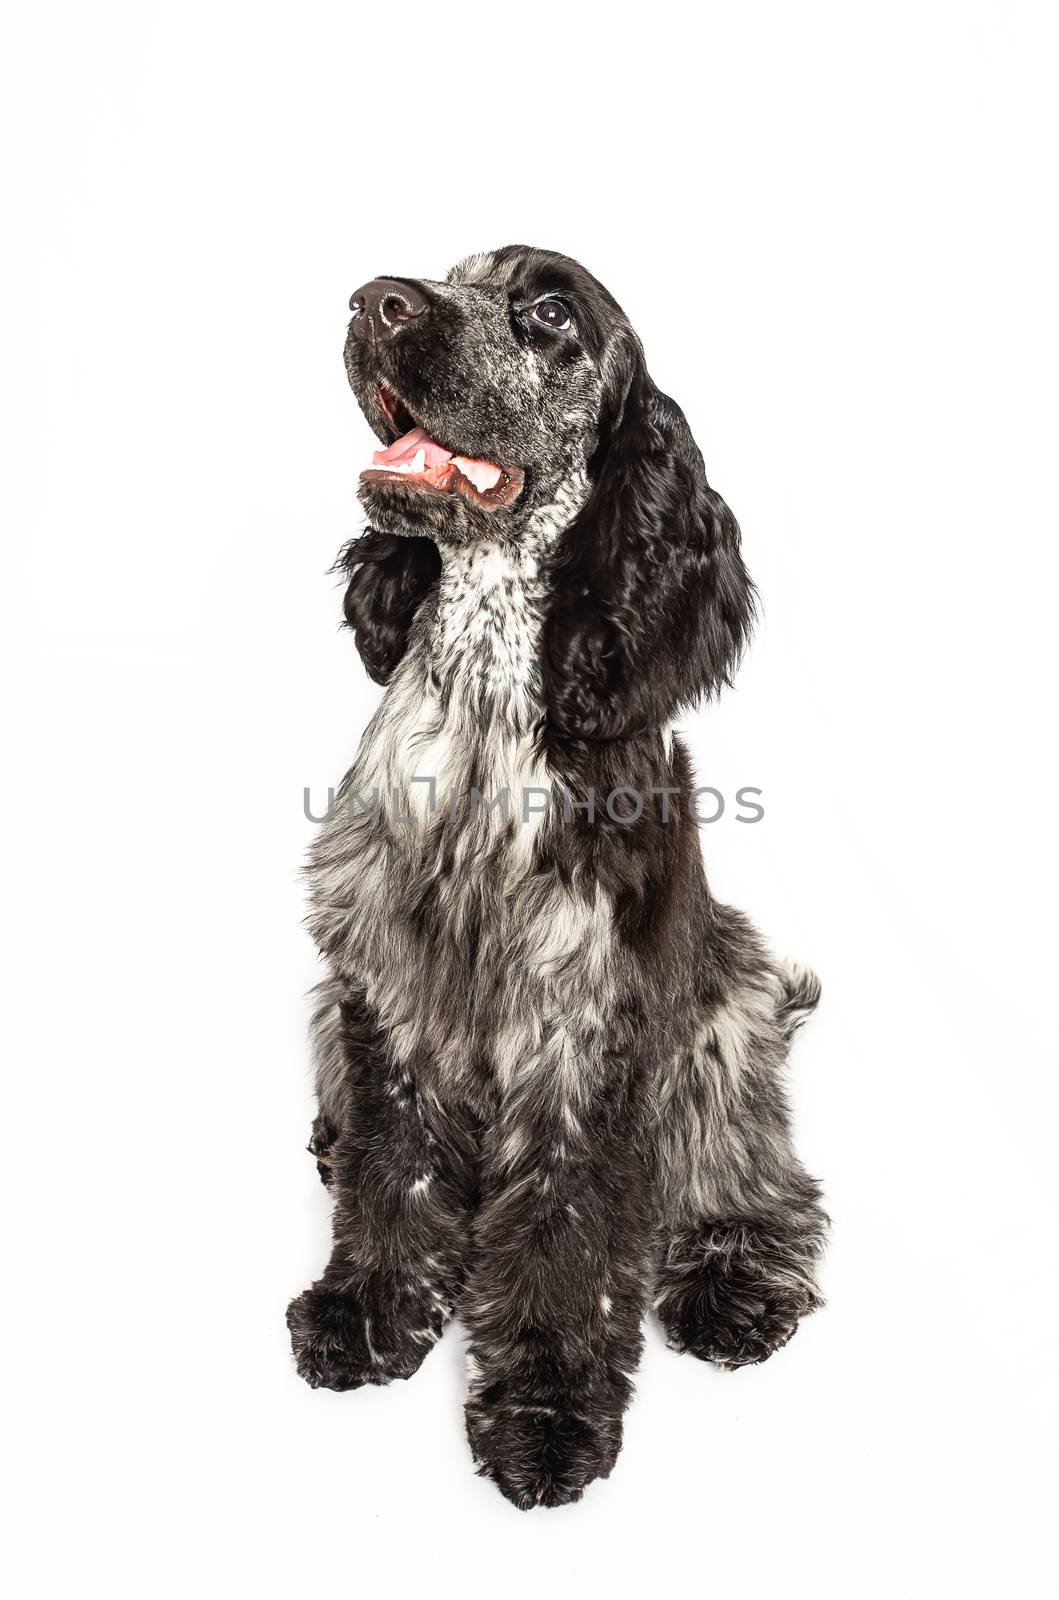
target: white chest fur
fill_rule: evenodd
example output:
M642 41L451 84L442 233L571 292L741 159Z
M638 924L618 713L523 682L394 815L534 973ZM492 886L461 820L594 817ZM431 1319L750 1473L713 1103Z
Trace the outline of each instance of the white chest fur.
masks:
M538 558L529 552L496 546L476 546L446 554L433 621L411 648L392 689L392 701L384 709L381 747L370 738L363 753L370 762L374 746L380 759L377 777L392 804L401 804L425 823L479 795L497 812L521 813L523 791L547 781L534 747L541 714L539 663L542 594Z

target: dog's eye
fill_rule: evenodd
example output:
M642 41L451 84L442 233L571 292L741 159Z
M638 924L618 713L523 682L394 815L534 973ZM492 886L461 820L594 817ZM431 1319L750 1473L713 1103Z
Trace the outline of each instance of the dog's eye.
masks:
M560 331L570 327L571 319L567 307L558 299L546 299L536 303L529 312L532 319L553 331Z

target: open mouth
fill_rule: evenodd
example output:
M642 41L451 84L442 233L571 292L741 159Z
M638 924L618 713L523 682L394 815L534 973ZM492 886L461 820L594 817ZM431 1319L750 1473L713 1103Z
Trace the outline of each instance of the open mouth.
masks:
M458 454L431 438L388 385L380 384L378 391L379 404L398 436L386 449L373 453L372 466L361 473L362 479L374 482L396 481L407 487L442 494L460 494L471 503L487 510L511 505L523 487L523 473L520 469Z

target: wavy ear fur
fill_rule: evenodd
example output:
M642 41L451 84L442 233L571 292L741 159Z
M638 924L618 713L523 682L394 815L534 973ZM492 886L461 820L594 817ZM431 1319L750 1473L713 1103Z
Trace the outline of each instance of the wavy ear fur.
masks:
M405 653L410 625L419 606L440 575L440 556L436 545L427 538L394 536L370 529L343 548L334 568L349 575L343 606L346 624L354 631L356 645L370 676L379 684L386 684Z
M592 465L593 489L587 502L561 540L552 568L552 600L545 627L544 678L549 720L559 736L609 741L663 725L683 707L729 682L749 636L754 616L754 589L741 559L739 527L724 501L707 483L702 458L680 409L653 386L637 343L627 354L619 397L604 421Z

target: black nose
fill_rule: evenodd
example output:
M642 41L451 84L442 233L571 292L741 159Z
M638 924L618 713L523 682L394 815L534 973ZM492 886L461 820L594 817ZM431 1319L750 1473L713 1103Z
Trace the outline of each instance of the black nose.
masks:
M391 339L403 326L428 312L428 302L422 292L412 284L379 277L363 286L350 299L350 309L353 315L352 330L358 340L369 342Z

